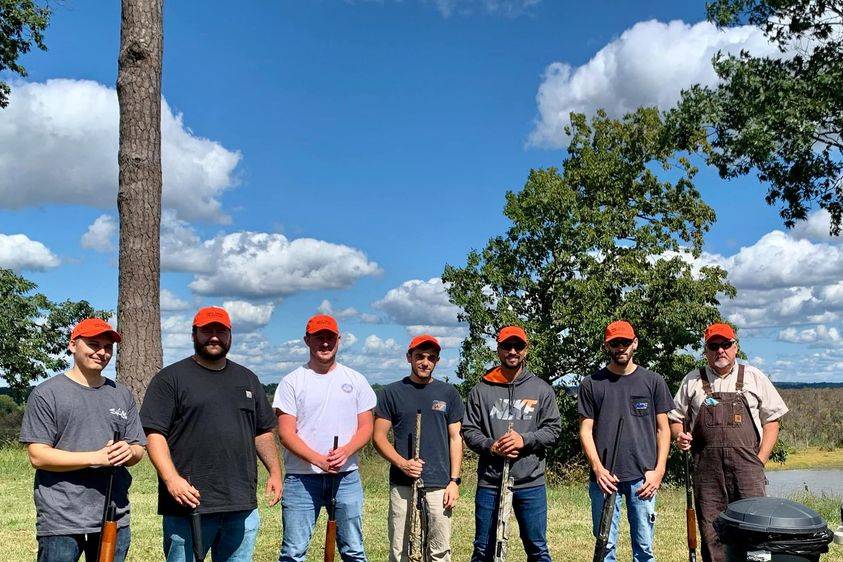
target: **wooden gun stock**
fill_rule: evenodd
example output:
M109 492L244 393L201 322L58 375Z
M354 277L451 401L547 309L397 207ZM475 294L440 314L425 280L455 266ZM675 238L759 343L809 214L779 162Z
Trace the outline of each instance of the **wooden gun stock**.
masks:
M324 562L334 562L335 556L336 534L336 520L330 520L327 522L326 533L326 538L324 558Z
M696 520L696 515L694 507L686 509L686 527L688 532L687 541L689 552L693 555L693 559L695 559L695 551L697 547Z
M696 526L696 515L695 511L690 469L690 456L687 450L683 452L684 468L684 476L686 491L686 527L688 551L688 558L689 562L696 562L697 535ZM683 420L683 432L687 432L687 420Z
M115 553L117 538L117 524L115 520L116 510L116 505L112 501L107 511L106 520L102 525L100 535L100 540L98 556L97 558L98 562L113 562L115 557Z

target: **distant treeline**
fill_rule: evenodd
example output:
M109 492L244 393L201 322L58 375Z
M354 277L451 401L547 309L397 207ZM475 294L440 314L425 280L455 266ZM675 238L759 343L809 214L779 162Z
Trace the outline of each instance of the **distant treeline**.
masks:
M784 418L781 428L781 439L786 448L791 451L799 450L809 447L816 447L826 450L831 450L843 447L843 389L840 384L833 387L787 387L777 382L780 392L790 411Z

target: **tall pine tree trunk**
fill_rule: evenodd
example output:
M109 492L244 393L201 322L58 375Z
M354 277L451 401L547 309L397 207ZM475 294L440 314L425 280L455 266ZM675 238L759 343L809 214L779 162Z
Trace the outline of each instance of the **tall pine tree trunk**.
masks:
M148 381L162 367L162 350L160 316L160 235L162 180L161 155L161 85L163 38L163 0L122 0L122 14L117 86L120 116L119 139L119 182L118 205L120 220L118 327L123 336L117 359L118 379L131 389L138 404L142 400Z

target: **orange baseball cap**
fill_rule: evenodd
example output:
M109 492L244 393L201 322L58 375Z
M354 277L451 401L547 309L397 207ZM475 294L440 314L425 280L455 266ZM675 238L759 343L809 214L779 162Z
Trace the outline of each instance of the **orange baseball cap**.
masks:
M412 339L408 347L408 351L411 351L416 348L426 343L430 343L434 345L438 350L441 350L441 346L437 338L431 335L427 334L422 334Z
M606 328L604 338L604 342L606 342L619 338L634 340L636 337L633 327L629 322L620 320L610 323Z
M212 323L219 323L230 329L231 329L231 321L227 312L224 308L216 306L202 307L196 314L193 321L193 326L198 327L202 327Z
M70 339L73 340L80 337L93 337L106 334L111 338L113 342L119 343L122 339L121 335L116 331L112 327L109 323L99 318L88 318L79 322L72 330Z
M512 337L515 337L527 343L528 339L525 330L519 326L513 326L515 325L503 327L499 332L497 338L498 343L502 342Z
M339 335L339 329L336 320L331 316L323 314L317 314L309 319L306 326L306 334L312 334L321 331L326 330L338 335Z
M720 336L729 340L735 340L736 336L734 330L730 325L723 323L714 323L707 327L704 334L704 340L707 341L713 337Z

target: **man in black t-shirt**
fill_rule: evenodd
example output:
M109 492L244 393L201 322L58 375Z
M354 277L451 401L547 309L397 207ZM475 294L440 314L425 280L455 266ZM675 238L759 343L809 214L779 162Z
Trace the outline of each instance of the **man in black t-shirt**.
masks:
M270 507L279 501L282 489L280 464L273 432L276 422L262 386L253 372L225 358L231 345L231 321L226 311L218 306L199 309L194 319L192 332L195 354L161 370L149 384L140 413L142 424L147 434L149 455L158 473L158 513L163 515L164 551L168 562L193 561L191 529L189 515L196 507L201 515L203 545L206 552L210 548L214 561L251 561L259 524L256 496L258 456L269 472L266 494Z
M410 504L415 479L421 477L425 487L430 516L428 534L431 560L450 562L451 511L459 496L460 472L462 457L461 421L464 413L463 402L453 385L431 378L439 358L440 346L436 337L424 334L413 339L408 348L407 359L411 367L411 374L401 380L385 386L379 394L376 408L373 441L380 454L390 462L390 501L389 512L390 562L407 561L407 545L410 515L413 508ZM414 460L415 420L421 410L420 454L418 460ZM393 433L394 443L387 437L391 428Z
M616 507L604 561L615 562L621 497L625 498L630 531L634 562L655 561L652 548L655 517L655 496L664 475L670 440L670 432L667 414L675 407L664 377L634 364L633 357L638 341L632 326L626 321L616 321L607 326L603 345L610 359L607 366L581 382L578 399L578 411L580 415L580 439L584 453L591 467L590 492L594 536L598 534L601 515L606 495L618 490ZM619 443L613 473L607 468L612 465L612 449L620 418L624 420L623 433Z

